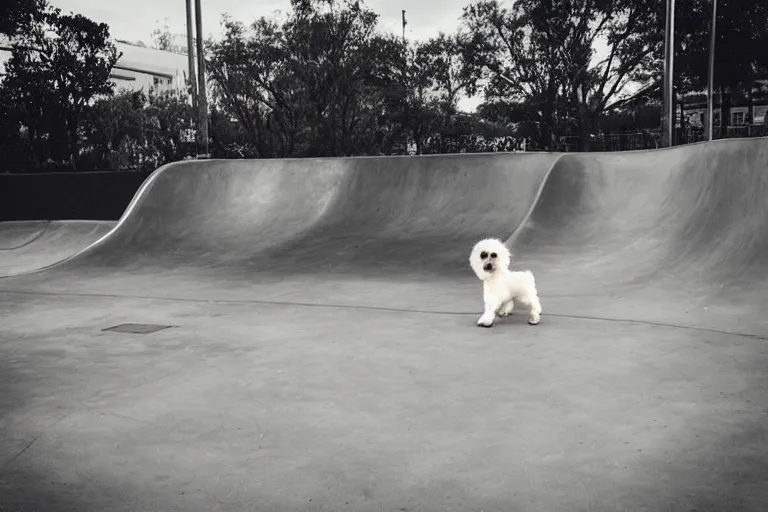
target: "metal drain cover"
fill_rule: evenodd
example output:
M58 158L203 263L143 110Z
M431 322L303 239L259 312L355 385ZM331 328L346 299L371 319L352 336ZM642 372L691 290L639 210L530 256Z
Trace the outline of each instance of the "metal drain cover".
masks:
M148 334L172 327L173 326L167 325L139 324L127 323L129 324L122 324L103 329L102 331L109 331L139 334Z

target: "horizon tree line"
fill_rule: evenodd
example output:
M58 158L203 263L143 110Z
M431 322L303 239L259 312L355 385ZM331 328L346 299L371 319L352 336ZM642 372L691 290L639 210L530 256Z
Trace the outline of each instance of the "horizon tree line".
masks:
M501 137L527 141L529 150L556 150L565 136L576 141L576 148L589 149L591 138L623 124L651 130L658 126L663 34L663 2L639 0L517 0L509 7L497 0L473 0L463 9L460 27L452 34L440 33L426 41L410 41L378 30L378 15L358 0L291 0L291 10L282 16L262 17L247 25L223 15L221 37L205 41L206 72L211 101L208 121L214 157L258 158L403 154L410 145L418 153L489 150L481 141ZM1 147L18 168L53 168L154 167L189 155L192 148L183 134L194 126L195 114L186 91L115 91L109 75L120 56L106 25L77 14L64 14L43 0L12 0L6 5L0 32L12 38L12 50L0 86ZM751 97L759 79L768 76L768 44L768 6L742 0L719 0L715 87L723 96L723 108L728 108L732 93ZM706 88L710 1L692 0L676 11L675 86L679 96ZM155 48L186 53L167 26L151 34ZM461 112L457 104L462 95L483 97L475 113Z

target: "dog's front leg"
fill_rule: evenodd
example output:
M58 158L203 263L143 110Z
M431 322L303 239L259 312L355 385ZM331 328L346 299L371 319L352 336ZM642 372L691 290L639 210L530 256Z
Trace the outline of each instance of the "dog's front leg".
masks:
M514 310L515 304L513 299L510 299L510 300L503 304L498 314L501 318L502 317L508 316L512 314Z
M483 315L478 319L477 324L479 326L488 328L493 326L497 310L498 310L502 303L500 300L493 298L486 298L485 303L485 309Z

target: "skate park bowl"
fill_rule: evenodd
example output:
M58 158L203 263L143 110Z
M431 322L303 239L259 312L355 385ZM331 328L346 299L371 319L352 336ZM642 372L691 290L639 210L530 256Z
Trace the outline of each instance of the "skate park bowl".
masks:
M0 277L25 273L49 266L69 258L101 238L115 226L115 222L105 221L70 220L68 221L12 221L0 223Z
M614 153L518 153L317 159L184 161L162 166L145 181L119 221L73 238L38 235L33 228L0 230L0 249L29 251L8 261L0 281L0 511L195 511L228 510L289 511L758 511L768 504L768 138L722 140L658 150ZM541 325L528 326L524 310L483 329L474 324L483 311L481 284L469 268L470 247L483 237L501 237L513 253L513 267L534 272L543 308Z

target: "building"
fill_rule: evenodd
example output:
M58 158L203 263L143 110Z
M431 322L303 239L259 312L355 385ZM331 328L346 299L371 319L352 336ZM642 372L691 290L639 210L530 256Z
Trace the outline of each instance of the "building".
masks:
M171 90L185 90L188 67L188 56L142 46L117 39L114 44L117 48L118 54L123 53L112 70L111 77L116 86L115 91L123 89L148 92L152 89L156 91ZM0 39L0 78L4 72L4 64L11 56L11 43L8 38Z
M730 105L728 109L728 120L727 125L734 128L768 124L768 78L754 81L751 91L739 90L727 91L723 93L715 92L713 104L713 126L718 127L723 126L722 112L723 94L730 94ZM707 98L705 93L699 91L685 95L677 107L678 113L682 113L687 127L694 128L702 128L706 122ZM680 125L680 117L678 116L678 128Z
M146 92L152 89L160 91L177 89L182 90L186 89L186 82L188 71L188 56L167 51L141 46L119 40L115 44L122 55L113 69L112 78L116 85L116 90L124 89L135 90L142 89Z

